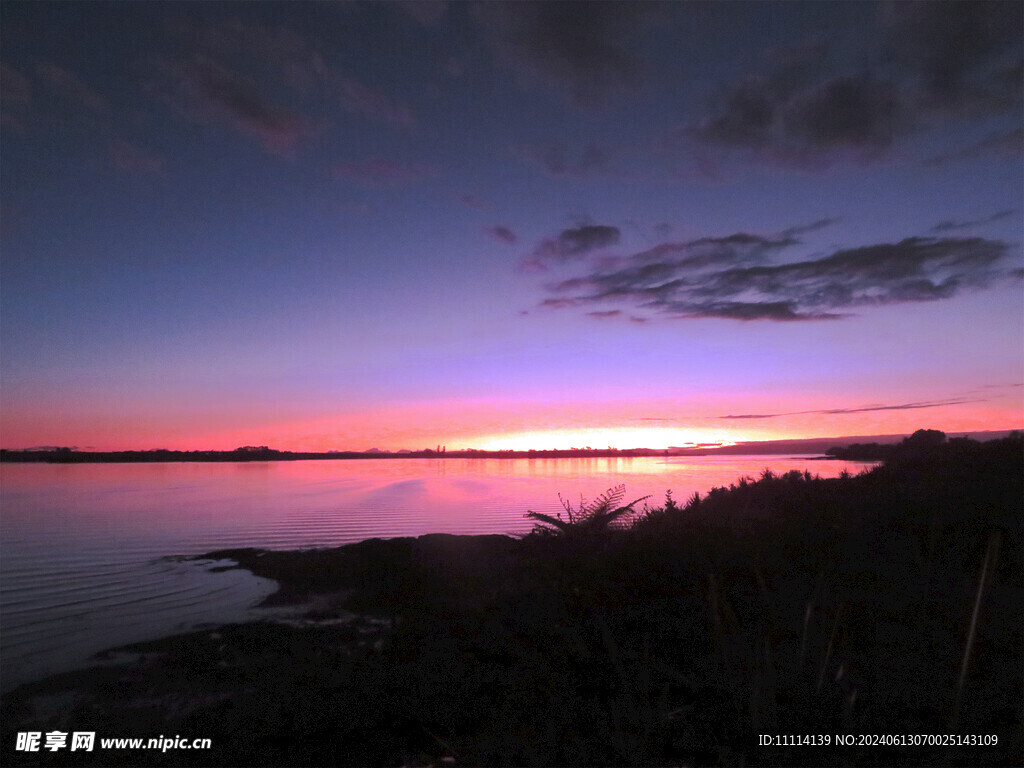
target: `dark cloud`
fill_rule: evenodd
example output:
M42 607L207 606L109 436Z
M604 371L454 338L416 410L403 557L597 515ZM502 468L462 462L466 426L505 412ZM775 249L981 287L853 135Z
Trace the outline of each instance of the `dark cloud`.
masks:
M722 318L749 321L798 321L838 319L861 307L940 300L1016 278L1016 266L1010 263L1010 247L1004 242L979 238L910 238L897 242L840 250L820 258L798 261L783 261L784 252L798 242L790 237L773 238L740 233L731 236L662 244L624 259L616 269L593 271L546 286L552 296L542 304L548 307L586 307L599 304L601 310L629 307L646 310L647 315L675 318Z
M908 122L896 88L892 83L866 74L831 78L808 88L796 89L792 87L800 80L786 78L783 85L771 76L750 78L726 91L718 98L715 113L689 129L690 134L704 143L759 151L765 157L791 164L821 163L840 151L853 151L864 157L870 157L889 147L897 136L907 128Z
M984 399L951 399L940 401L910 403L891 405L876 405L859 408L847 409L832 409L766 414L750 414L728 415L716 417L725 420L755 420L776 418L797 415L840 415L893 410L911 410L932 408L969 403L984 402Z
M770 141L773 127L777 120L780 104L765 90L763 81L754 79L739 84L719 98L718 114L707 118L696 127L695 132L700 139L725 145L747 147L762 147Z
M827 56L827 49L819 42L782 51L771 51L765 65L759 71L740 78L736 82L720 86L712 98L711 114L687 128L686 132L707 143L742 148L765 148L781 140L779 134L784 130L783 117L801 93L808 93L802 101L809 101L815 84L820 80L821 65Z
M297 112L274 103L262 95L248 79L208 58L199 55L168 64L165 68L172 80L165 97L193 119L222 123L258 141L266 151L276 154L286 154L294 150L300 142L314 132L313 122Z
M401 185L415 182L434 175L436 170L431 166L419 163L407 164L383 158L377 158L361 162L335 164L332 169L332 174L335 178L351 181L370 187Z
M555 238L546 238L539 243L534 251L533 256L543 260L559 259L563 260L583 256L593 251L618 243L620 238L620 231L617 227L605 225L587 225L564 230Z
M890 36L887 42L889 56L916 76L916 91L925 106L949 111L988 112L1018 108L1021 102L1022 30L1024 26L1024 5L1018 2L972 0L964 2L896 3L891 10Z
M740 232L724 237L705 237L683 242L665 242L637 254L631 258L650 277L656 270L666 267L674 269L674 265L684 268L697 270L718 267L726 268L758 263L782 250L798 243L787 231L776 237L769 237Z
M505 226L495 225L486 230L491 236L500 241L507 244L512 245L518 242L518 236L511 230Z
M830 80L793 100L788 106L783 116L786 138L794 142L798 149L829 149L837 147L855 147L884 148L889 146L900 129L902 122L896 89L892 84L869 76L848 77L844 76Z
M684 126L675 138L695 140L699 146L746 151L751 157L793 166L820 167L839 159L877 160L885 155L902 136L955 120L960 122L986 115L1020 115L1024 77L1024 3L979 1L896 3L882 7L885 20L877 40L862 39L856 46L856 59L845 53L847 64L839 63L841 45L813 45L769 53L760 69L719 87L705 116ZM966 159L971 152L963 152L953 159Z
M600 319L616 317L622 314L620 310L610 310L606 311L592 311L587 313L588 316Z
M926 159L922 164L927 167L942 167L956 162L969 161L988 156L1004 156L1011 159L1019 159L1024 152L1024 128L1019 127L1006 132L997 132L974 144L958 149L934 155Z
M641 58L627 48L625 41L637 27L640 20L653 9L646 3L569 2L521 3L488 2L474 5L473 12L498 60L526 79L554 85L568 93L575 103L581 106L599 106L637 83L641 67Z
M979 219L962 221L955 221L949 220L941 222L933 227L931 231L937 232L961 230L981 226L1007 218L1013 215L1014 210L1003 210Z

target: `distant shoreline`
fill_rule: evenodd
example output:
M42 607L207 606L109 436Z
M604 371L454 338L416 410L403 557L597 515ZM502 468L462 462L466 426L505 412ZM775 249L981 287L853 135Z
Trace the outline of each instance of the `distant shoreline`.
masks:
M851 459L844 455L825 455L833 448L866 443L895 444L907 436L892 435L851 436L770 441L745 442L722 446L703 445L691 447L612 449L503 450L493 451L471 449L450 451L430 449L398 452L370 451L293 452L276 450L265 446L250 446L228 451L176 451L166 450L82 451L71 448L24 449L20 450L0 449L0 463L189 463L401 459L519 459L694 457L756 455L819 454L814 458L822 460ZM981 432L949 433L949 437L967 437L984 440L1003 438L1015 430Z
M193 463L260 462L402 459L551 459L576 458L628 458L698 456L762 454L767 455L780 453L775 451L730 450L737 446L728 446L722 449L665 449L573 450L487 451L479 450L439 452L433 450L397 453L339 452L317 453L274 451L266 453L243 453L232 451L132 451L107 452L0 451L0 463ZM822 455L814 458L831 459L835 457Z

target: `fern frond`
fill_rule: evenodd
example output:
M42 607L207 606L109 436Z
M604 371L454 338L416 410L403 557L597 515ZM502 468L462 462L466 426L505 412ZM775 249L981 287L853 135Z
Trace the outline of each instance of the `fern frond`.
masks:
M635 513L634 505L635 505L652 497L649 495L639 498L619 508L595 515L591 519L593 527L606 527L618 518L626 515Z
M570 530L572 524L553 516L542 513L531 511L526 512L527 517L538 520L562 531L566 531Z
M605 511L620 502L625 492L625 484L621 484L609 489L600 495L588 505L580 510L584 517L588 517Z

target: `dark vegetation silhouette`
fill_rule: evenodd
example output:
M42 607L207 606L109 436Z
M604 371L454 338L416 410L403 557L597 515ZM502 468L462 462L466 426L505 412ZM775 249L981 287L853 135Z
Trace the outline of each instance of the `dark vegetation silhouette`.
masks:
M3 700L4 764L35 763L40 757L10 752L15 730L87 730L120 735L184 734L214 739L212 752L84 754L75 764L242 765L809 765L1019 765L1024 761L1021 702L1024 698L1024 565L1021 517L1024 505L1024 436L983 443L952 440L924 430L906 439L872 472L826 480L798 471L744 479L679 504L669 493L660 507L621 505L624 489L614 488L591 504L566 505L563 519L531 513L538 526L524 537L442 535L367 541L339 548L296 552L235 550L212 553L281 584L271 603L290 604L316 597L300 622L233 625L131 647L143 655L137 665L70 674L20 688ZM836 734L997 736L996 745L836 746ZM762 735L829 734L831 746L760 745ZM70 701L59 714L39 715L38 701Z
M980 448L981 443L966 437L955 437L947 440L945 433L930 429L921 429L897 443L888 444L872 443L855 443L845 446L837 446L828 449L825 454L836 459L853 460L880 461L885 460L902 462L928 456L944 445L945 455L968 457ZM1020 436L1021 432L1011 432L1009 437L1016 438Z
M559 513L555 516L531 511L526 512L526 516L539 521L532 532L536 535L558 534L569 537L589 537L603 535L623 519L636 514L635 505L651 497L642 497L622 506L617 506L622 499L625 491L625 485L620 485L607 491L589 504L582 499L575 509L570 502L560 498L566 517Z

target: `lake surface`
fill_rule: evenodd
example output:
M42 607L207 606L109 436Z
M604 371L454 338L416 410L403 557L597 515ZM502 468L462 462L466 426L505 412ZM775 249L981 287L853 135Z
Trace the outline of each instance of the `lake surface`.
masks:
M544 459L395 459L228 463L107 464L0 464L0 690L82 665L99 650L219 623L249 620L259 615L252 607L275 588L273 583L239 570L211 572L212 561L183 561L173 558L235 547L287 549L336 546L375 537L416 536L433 532L522 534L531 529L525 511L560 512L559 494L575 505L624 482L626 502L651 493L650 505L661 505L669 488L677 501L764 471L808 470L823 477L864 470L865 464L791 456Z

